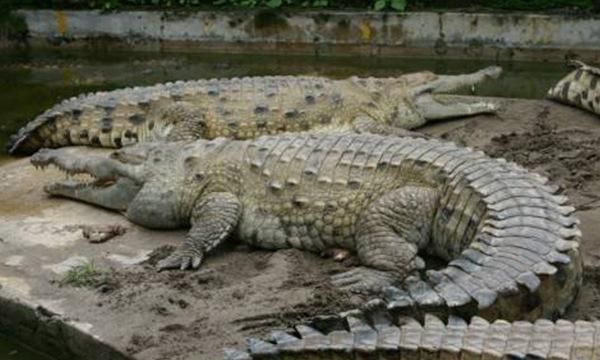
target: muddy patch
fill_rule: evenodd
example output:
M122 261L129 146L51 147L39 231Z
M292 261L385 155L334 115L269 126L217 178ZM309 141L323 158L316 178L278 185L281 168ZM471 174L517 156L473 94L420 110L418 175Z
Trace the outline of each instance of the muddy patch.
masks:
M285 329L323 314L334 314L357 306L366 299L359 295L339 291L328 284L330 275L344 271L357 262L352 259L340 262L296 250L287 250L272 252L254 250L242 245L224 249L209 258L200 271L171 271L157 272L155 266L158 261L171 253L174 248L169 246L157 248L143 265L109 272L113 288L99 292L97 306L109 308L111 312L127 314L137 312L154 319L153 323L142 326L128 338L125 348L128 353L139 358L170 359L204 359L221 358L223 347L239 347L247 336L261 337L276 329Z
M587 210L600 207L600 136L583 128L569 127L561 128L539 117L532 130L524 133L511 133L494 137L489 145L485 147L486 153L493 157L501 157L519 164L546 176L554 183L563 187L571 200L578 210Z

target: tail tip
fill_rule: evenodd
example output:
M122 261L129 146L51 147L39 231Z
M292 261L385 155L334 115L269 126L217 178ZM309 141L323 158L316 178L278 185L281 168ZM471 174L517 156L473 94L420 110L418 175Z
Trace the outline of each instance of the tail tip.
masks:
M5 148L7 152L11 155L30 155L39 149L27 146L28 142L26 141L30 137L25 134L12 134L9 138Z

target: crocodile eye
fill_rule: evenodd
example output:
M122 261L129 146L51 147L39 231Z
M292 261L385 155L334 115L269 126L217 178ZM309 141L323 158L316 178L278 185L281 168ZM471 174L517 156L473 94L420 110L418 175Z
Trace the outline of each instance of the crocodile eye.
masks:
M205 176L204 174L200 173L196 173L194 176L194 180L198 182L202 182L204 180Z

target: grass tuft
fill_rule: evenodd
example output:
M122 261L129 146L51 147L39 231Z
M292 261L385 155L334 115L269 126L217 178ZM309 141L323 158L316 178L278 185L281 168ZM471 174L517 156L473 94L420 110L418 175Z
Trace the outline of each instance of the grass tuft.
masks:
M59 282L59 286L67 286L91 288L97 288L109 282L109 276L108 272L98 269L92 260L91 261L72 267Z

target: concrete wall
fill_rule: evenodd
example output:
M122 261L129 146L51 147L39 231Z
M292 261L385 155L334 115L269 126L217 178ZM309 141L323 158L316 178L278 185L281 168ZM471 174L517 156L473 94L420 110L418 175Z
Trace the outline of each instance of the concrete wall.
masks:
M12 339L44 353L49 354L54 358L60 360L92 359L97 360L133 360L130 356L118 351L112 346L101 339L90 334L85 324L78 323L53 312L41 305L10 292L9 290L0 288L0 332L9 335Z
M22 10L17 12L24 17L29 28L31 44L67 47L90 46L122 46L141 49L172 49L200 51L264 51L324 54L328 53L403 56L425 56L542 59L564 60L565 56L577 55L588 60L598 60L600 49L600 17L587 17L510 13L494 14L413 12L409 13L339 12L328 11L300 12L294 13L263 11L169 13L163 12L131 11L104 13L97 11L84 11Z

